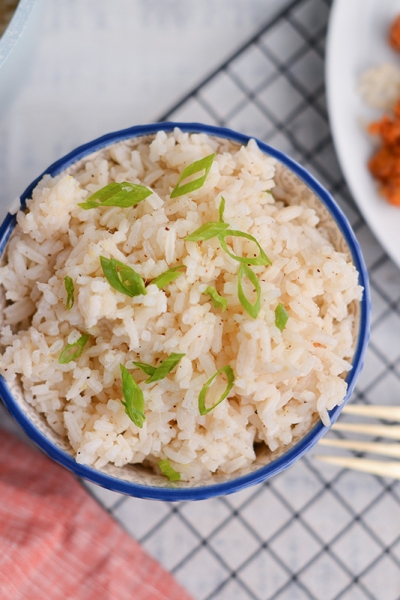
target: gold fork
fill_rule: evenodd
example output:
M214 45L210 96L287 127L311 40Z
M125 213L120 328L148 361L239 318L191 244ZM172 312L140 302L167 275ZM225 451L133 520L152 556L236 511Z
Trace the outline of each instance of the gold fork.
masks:
M317 455L316 458L328 463L373 474L400 479L400 462L394 461L384 461L361 458L324 455ZM318 444L332 447L382 455L400 459L400 444L375 442L367 442L350 440L323 438ZM400 440L400 426L392 425L370 424L334 423L332 430L364 434L393 439ZM390 406L369 406L351 405L343 408L343 413L366 417L384 419L400 423L400 407Z

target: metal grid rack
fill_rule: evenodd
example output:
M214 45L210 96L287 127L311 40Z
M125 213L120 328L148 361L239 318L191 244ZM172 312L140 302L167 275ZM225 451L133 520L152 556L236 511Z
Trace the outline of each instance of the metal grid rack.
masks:
M262 484L230 496L192 503L171 504L124 497L89 484L85 484L115 518L191 592L196 600L395 600L400 598L400 484L377 477L359 474L318 463L311 452L287 471ZM328 126L324 85L324 51L327 23L331 2L327 0L296 0L288 5L255 37L159 120L197 121L229 127L257 137L286 152L310 170L332 193L347 215L361 243L371 279L373 305L372 336L365 367L354 395L354 402L397 404L400 373L400 273L371 235L349 193L337 163Z
M287 471L262 484L230 496L194 503L169 504L120 497L91 486L92 490L134 537L187 587L196 600L394 600L400 598L400 483L323 465L315 460L312 451ZM371 341L364 370L353 398L353 402L395 404L398 398L400 371L400 273L369 232L348 191L336 159L328 124L324 83L324 55L327 24L331 2L327 0L296 0L287 6L255 37L159 120L196 121L226 126L257 137L286 152L310 170L332 193L348 217L362 246L371 279L373 310Z
M125 498L91 487L94 492L133 536L186 586L196 600L394 600L400 598L400 483L323 465L315 460L312 451L287 471L262 484L230 496L194 503L169 504ZM296 0L287 6L255 37L160 120L197 121L229 127L257 137L286 152L305 166L330 190L348 217L361 243L371 279L373 305L372 336L365 367L353 398L354 402L396 404L398 397L400 370L400 273L369 232L348 191L336 159L328 124L324 83L324 53L327 24L331 2L327 0Z

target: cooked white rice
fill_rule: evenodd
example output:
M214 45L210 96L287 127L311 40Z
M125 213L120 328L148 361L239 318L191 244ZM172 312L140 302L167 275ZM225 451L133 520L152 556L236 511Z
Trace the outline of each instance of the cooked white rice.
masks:
M359 82L359 92L366 104L372 108L383 110L392 110L400 97L400 68L392 63L386 63L372 68L363 73Z
M46 176L34 191L26 212L17 213L18 224L8 245L5 264L0 270L0 278L7 301L0 341L4 348L0 364L2 373L8 382L20 377L27 401L37 409L60 436L67 436L79 462L100 468L109 462L118 466L144 462L156 466L159 459L168 459L184 480L199 479L215 472L231 473L249 465L255 458L255 443L264 442L273 452L308 432L318 413L324 423L329 423L328 410L342 402L346 392L345 374L352 366L354 317L347 308L362 295L355 268L344 254L335 251L319 224L315 211L300 201L289 207L268 192L274 188L275 160L264 155L253 140L244 148L201 134L186 134L177 129L171 134L160 131L154 138L122 142L89 157L69 172L54 178ZM218 221L218 210L222 195L226 200L225 219L232 227L255 236L272 262L272 266L253 266L262 288L262 309L255 320L244 311L237 294L238 262L227 256L216 238L197 243L182 240L207 221ZM150 284L145 295L130 297L114 290L105 279L99 261L100 254L130 264L147 282L178 263L187 269L163 291ZM103 207L86 211L77 204L111 181L128 181L150 186L154 193L134 208ZM230 396L204 417L199 414L198 397L203 385L218 369L229 364L236 377ZM120 363L127 367L144 392L146 420L141 430L129 419L122 404ZM185 166L216 151L216 156L204 185L191 194L173 199L169 196ZM178 366L164 379L150 385L145 383L146 376L132 361L155 365L173 352L185 353ZM92 337L79 358L65 365L57 361L65 345L74 342L85 332ZM226 312L214 308L209 297L202 292L211 284L229 301ZM276 304L284 303L290 317L282 333L275 324ZM75 305L67 311L64 277L71 276L75 286ZM213 404L227 385L220 377L210 389L206 403ZM246 255L253 250L251 242L236 237L232 242L236 254Z

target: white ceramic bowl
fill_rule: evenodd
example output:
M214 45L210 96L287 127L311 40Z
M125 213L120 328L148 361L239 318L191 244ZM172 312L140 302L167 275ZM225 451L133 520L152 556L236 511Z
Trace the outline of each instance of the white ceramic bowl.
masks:
M39 18L39 13L38 6L41 0L20 0L12 18L5 31L0 38L0 116L8 106L22 82L29 62L30 50L33 45L37 30L37 21Z
M68 441L57 435L38 412L25 401L20 387L16 384L8 384L0 376L0 395L11 413L25 431L49 456L75 473L106 488L134 496L170 501L185 500L197 500L219 495L232 493L252 484L258 483L285 469L311 448L328 429L318 420L307 434L286 448L271 454L265 446L258 448L256 461L249 467L231 475L217 474L205 481L170 483L166 477L158 475L141 465L128 465L120 467L110 464L100 469L77 463ZM336 249L348 253L359 274L359 282L364 288L363 299L354 307L356 327L356 338L355 351L352 361L353 368L347 375L348 390L343 404L332 409L329 414L332 422L336 420L345 402L349 399L362 366L369 336L370 305L367 273L360 248L346 218L327 191L304 169L285 155L260 141L256 140L260 149L266 154L275 157L278 161L276 177L279 186L293 197L295 193L316 210ZM232 130L194 123L157 123L132 128L108 134L78 148L52 165L30 185L21 197L22 207L44 174L57 175L92 153L122 140L155 134L159 130L170 131L177 126L185 132L204 133L241 144L247 144L250 138ZM0 256L3 252L16 223L15 215L8 214L0 229Z

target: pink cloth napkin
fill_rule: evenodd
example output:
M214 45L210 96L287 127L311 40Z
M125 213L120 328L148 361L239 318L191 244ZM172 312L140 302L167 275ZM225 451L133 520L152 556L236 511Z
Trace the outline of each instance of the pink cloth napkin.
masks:
M190 600L189 594L116 523L81 486L71 474L35 450L31 449L7 432L0 430L0 596L2 600Z

